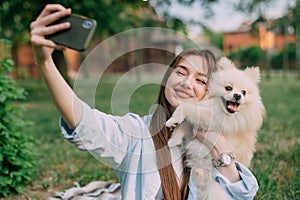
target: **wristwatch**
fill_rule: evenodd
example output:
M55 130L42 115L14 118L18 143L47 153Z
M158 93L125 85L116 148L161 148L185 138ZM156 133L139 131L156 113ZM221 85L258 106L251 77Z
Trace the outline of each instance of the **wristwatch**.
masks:
M233 155L233 153L222 153L219 158L218 160L214 160L214 159L212 160L214 167L222 167L230 165L233 160L235 159Z

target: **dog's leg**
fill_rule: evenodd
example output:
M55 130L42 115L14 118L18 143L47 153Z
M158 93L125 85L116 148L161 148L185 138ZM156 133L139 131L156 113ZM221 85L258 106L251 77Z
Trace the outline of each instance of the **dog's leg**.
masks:
M184 121L177 127L174 130L171 137L168 142L168 146L171 147L176 147L174 146L182 144L183 140L183 138L188 136L191 135L192 135L192 128L190 124Z
M185 117L183 113L182 106L178 106L171 117L166 123L166 126L174 129L174 130L171 137L168 142L168 146L170 147L174 147L182 143L182 140L185 134L185 127L181 124L184 120Z
M169 120L168 121L167 119L166 126L170 128L174 128L179 124L184 121L185 117L186 117L183 108L182 110L182 106L181 105L177 107Z
M192 173L191 177L193 178L195 185L197 188L197 199L214 200L219 198L214 198L215 196L211 192L212 188L215 183L217 184L214 179L214 169L211 161L212 159L211 155L210 154L210 149L204 144L197 139L193 139L193 140L189 142L185 145L185 149L187 157L187 159L185 163L187 166L191 167L192 171Z
M207 170L200 168L194 168L193 170L192 168L193 174L193 178L198 191L197 192L197 199L207 199L208 195L208 190L211 183L210 181L211 179L210 175L207 172Z

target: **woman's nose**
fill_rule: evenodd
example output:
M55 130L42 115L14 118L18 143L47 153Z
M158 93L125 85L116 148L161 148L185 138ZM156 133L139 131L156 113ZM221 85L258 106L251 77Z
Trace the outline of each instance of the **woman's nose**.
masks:
M183 86L186 88L191 89L192 87L192 77L190 76L186 76L184 80L183 81Z

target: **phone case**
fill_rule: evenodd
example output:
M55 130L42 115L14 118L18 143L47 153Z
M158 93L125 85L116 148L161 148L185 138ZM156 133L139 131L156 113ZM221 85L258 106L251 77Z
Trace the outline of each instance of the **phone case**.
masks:
M70 22L71 24L71 28L69 29L58 32L52 35L47 36L47 38L53 41L58 44L74 49L80 51L85 51L88 46L91 40L96 28L97 24L95 20L82 16L73 14L71 15L66 17L58 20L52 24L57 24L65 22Z

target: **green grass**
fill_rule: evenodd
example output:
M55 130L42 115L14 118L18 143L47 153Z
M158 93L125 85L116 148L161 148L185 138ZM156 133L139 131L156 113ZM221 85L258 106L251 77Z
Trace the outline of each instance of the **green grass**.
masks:
M253 160L252 163L251 169L257 178L260 186L256 199L276 199L280 200L289 199L300 199L300 184L299 180L300 174L300 161L299 157L300 147L300 108L299 104L300 100L300 81L293 79L274 79L270 80L264 80L261 85L261 93L267 112L267 116L260 132L257 147L257 151Z
M251 170L257 178L260 186L256 200L276 199L280 200L285 199L300 199L300 161L299 157L300 147L300 81L293 79L286 80L278 79L272 79L270 80L263 80L261 84L261 93L267 112L264 124L259 134L257 145L257 151L252 162ZM29 81L20 83L28 92L28 98L23 103L28 107L25 117L35 123L31 134L39 141L35 148L39 155L40 167L39 172L32 183L26 187L24 195L12 195L5 199L45 199L49 196L53 196L55 191L61 191L73 186L73 182L78 181L80 185L84 185L93 180L105 180L116 179L113 170L94 159L89 153L79 151L72 145L63 139L60 133L58 122L59 115L51 101L51 99L41 81ZM147 114L152 104L155 102L158 88L158 85L144 85L136 90L130 97L129 104L124 106L134 112L141 114ZM96 91L95 106L105 112L111 113L111 94L116 85L111 81L104 80ZM124 96L117 96L121 101L129 96L124 90ZM86 87L83 92L90 92ZM119 114L123 114L124 110L121 110ZM123 85L125 89L128 86Z

